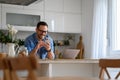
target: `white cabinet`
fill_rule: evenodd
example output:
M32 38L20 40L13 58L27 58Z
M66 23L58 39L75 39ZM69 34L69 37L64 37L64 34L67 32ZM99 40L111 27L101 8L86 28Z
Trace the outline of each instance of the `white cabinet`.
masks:
M63 13L47 12L46 12L45 16L45 20L48 24L48 31L53 32L64 32L64 17Z
M2 14L0 16L0 22L2 25L2 29L7 29L6 24L10 24L17 28L16 29L24 31L34 31L36 26L35 23L42 20L43 22L44 20L48 23L49 27L48 29L50 32L54 32L71 33L80 33L81 31L81 0L39 0L27 6L12 5L8 4L2 4L2 10L0 10L0 11ZM20 23L23 22L23 24L22 25L18 24ZM24 16L26 17L23 17ZM33 24L35 25L32 25Z
M2 7L2 29L6 29L8 27L5 25L9 24L13 25L16 29L24 31L34 31L37 24L35 25L30 25L36 23L41 20L43 20L43 18L44 16L42 11L34 10L25 10L22 8L19 9L15 8L10 8ZM38 19L39 17L39 21ZM23 25L22 23L23 21ZM19 24L20 23L22 24Z
M45 10L48 11L62 12L68 12L77 13L81 13L81 0L45 0Z
M81 33L81 10L82 12L81 7L81 0L64 0L64 32L69 33Z
M48 23L49 27L49 31L51 32L55 32L70 33L80 33L81 31L81 0L45 0L45 21Z
M63 4L64 6L63 2L65 1L61 0L45 0L45 20L48 24L48 31L53 32L64 32L64 18L63 7L64 7Z
M45 11L52 11L59 12L63 12L63 6L64 8L63 4L63 0L45 0Z
M64 14L64 31L68 33L81 33L81 15L79 14Z
M0 5L0 30L2 27L2 25L1 22L2 24L1 19L1 3Z
M49 25L48 30L48 31L52 32L56 32L69 33L81 33L81 15L79 14L69 14L71 13L67 14L69 13L65 14L66 13L62 14L64 13L59 13L47 12L45 15L45 20L48 24Z
M77 13L81 13L81 0L64 0L64 12L68 12Z

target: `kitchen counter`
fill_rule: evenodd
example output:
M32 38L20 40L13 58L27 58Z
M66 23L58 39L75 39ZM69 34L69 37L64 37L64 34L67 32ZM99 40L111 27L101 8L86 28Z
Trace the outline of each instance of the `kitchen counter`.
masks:
M99 71L99 67L98 63L99 65L99 60L97 59L59 59L51 60L47 59L43 60L39 59L38 62L40 66L38 70L38 75L41 76L53 77L66 76L75 76L90 77L98 77Z
M50 60L48 59L42 60L40 58L38 62L41 63L55 63L53 64L58 63L99 63L99 60L97 59L60 59Z

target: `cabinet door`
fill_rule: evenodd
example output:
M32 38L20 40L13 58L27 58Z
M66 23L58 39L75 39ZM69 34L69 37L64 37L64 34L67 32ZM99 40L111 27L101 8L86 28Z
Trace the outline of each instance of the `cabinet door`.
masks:
M64 32L64 17L63 13L47 12L46 12L45 16L45 20L48 24L48 31L53 32Z
M1 9L2 11L1 7L1 3L0 5L0 28L1 30L2 26L1 22L2 24L1 19L2 19L1 16L2 12Z
M65 32L70 33L80 33L81 31L81 15L79 14L64 14L64 28Z
M64 0L64 12L68 12L77 13L81 13L81 0Z
M45 10L48 11L52 11L63 12L63 0L45 0Z
M14 18L10 18L9 17L8 18L6 17L7 16L7 13L14 13L14 14L25 14L25 16L27 18L26 15L32 15L32 16L36 16L37 15L37 16L40 16L40 20L38 21L43 20L43 17L44 17L43 12L41 12L37 10L23 10L23 9L15 9L15 8L2 8L2 29L7 29L7 26L6 26L8 24L7 21L8 19L11 20L14 19ZM23 25L13 25L17 29L22 31L34 31L36 26L32 26L30 24L25 25L23 24ZM34 19L31 19L29 18L27 20L24 20L24 19L20 21L20 19L19 18L21 18L21 17L18 17L18 19L15 18L16 20L14 20L15 21L15 23L18 23L21 22L21 21L25 23L26 23L31 21L31 22L34 21ZM16 16L17 17L17 16ZM12 25L12 24L11 24ZM37 24L36 25L37 25Z

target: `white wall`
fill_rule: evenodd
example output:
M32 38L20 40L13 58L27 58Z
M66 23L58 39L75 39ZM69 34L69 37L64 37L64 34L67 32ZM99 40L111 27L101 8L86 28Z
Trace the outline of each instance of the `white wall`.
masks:
M82 27L81 32L82 30L83 41L85 48L85 58L90 58L91 54L91 40L92 30L92 26L93 12L93 6L94 8L93 4L94 0L82 0Z

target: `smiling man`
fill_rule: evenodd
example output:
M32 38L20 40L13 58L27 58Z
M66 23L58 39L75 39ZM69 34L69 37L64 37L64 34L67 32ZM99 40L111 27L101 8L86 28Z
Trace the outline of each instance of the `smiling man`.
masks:
M43 59L47 58L50 59L54 59L55 56L53 52L54 50L54 48L53 39L47 34L48 30L48 26L46 22L41 22L43 21L39 22L38 23L36 28L36 32L29 36L25 39L25 47L27 47L29 55L32 56L39 56L39 58Z

